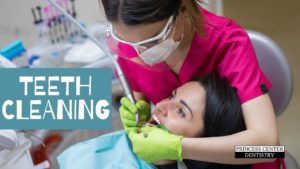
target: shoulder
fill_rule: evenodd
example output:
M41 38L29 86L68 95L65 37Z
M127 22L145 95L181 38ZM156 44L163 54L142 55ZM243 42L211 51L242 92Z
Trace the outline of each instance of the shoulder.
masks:
M197 33L195 34L190 51L193 51L193 54L197 53L197 56L201 54L202 58L207 58L205 62L213 62L214 65L218 65L227 55L227 58L234 57L239 57L235 53L242 48L246 48L247 50L251 50L251 43L247 33L242 27L232 20L228 18L216 15L204 9L200 9L201 13L202 13L203 19L201 24L205 31L203 36ZM209 60L207 57L204 56L209 56Z
M247 37L247 34L244 28L242 27L237 23L233 20L229 18L221 16L219 16L209 11L202 8L200 10L201 14L202 12L203 19L202 24L205 30L205 36L211 36L212 34L219 35L219 37L224 38L229 38L238 36L243 37Z

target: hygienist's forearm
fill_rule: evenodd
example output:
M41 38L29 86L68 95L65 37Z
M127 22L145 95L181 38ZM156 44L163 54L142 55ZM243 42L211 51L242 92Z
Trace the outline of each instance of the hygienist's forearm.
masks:
M134 96L136 100L136 101L141 100L148 101L148 100L143 93L139 92L133 91Z
M183 159L191 159L195 160L211 162L227 164L250 164L264 162L269 162L275 159L247 159L235 158L235 152L234 145L249 145L247 146L255 145L263 145L274 146L279 144L278 140L273 138L271 136L265 135L266 133L257 134L257 132L248 130L242 132L227 136L218 137L196 138L183 138L181 142L182 142L183 154ZM258 138L270 138L263 140Z

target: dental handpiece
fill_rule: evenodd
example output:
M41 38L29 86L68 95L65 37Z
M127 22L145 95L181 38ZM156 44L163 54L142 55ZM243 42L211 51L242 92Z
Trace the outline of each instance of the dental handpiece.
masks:
M54 1L56 0L48 0L50 4L51 4L59 11L68 19L75 25L83 32L87 35L87 37L93 41L105 54L105 55L109 57L114 66L116 70L120 81L125 95L126 96L130 99L131 102L135 104L136 102L131 89L123 72L116 60L114 59L113 55L110 54L93 35L89 33L87 29L84 27L75 19L69 14L59 5ZM137 112L136 115L136 125L138 125L139 121L139 112Z

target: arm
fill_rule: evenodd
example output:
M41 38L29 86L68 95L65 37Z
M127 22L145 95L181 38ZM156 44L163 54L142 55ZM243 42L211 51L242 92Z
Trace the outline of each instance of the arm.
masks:
M243 104L242 105L243 114L247 130L228 136L217 137L203 138L183 138L181 142L183 150L183 158L211 162L233 164L245 164L263 162L268 162L274 159L235 159L234 154L234 145L279 145L278 132L277 133L276 119L272 104L268 94L264 94Z
M147 101L148 103L148 100L145 95L141 92L133 91L133 94L136 100L136 101L141 100Z

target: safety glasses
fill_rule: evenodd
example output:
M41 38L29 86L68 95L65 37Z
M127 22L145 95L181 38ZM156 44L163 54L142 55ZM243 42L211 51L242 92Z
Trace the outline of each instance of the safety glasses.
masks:
M109 24L107 28L108 37L109 36L110 36L115 40L122 43L130 45L137 49L137 48L148 49L155 45L158 41L165 40L168 36L172 28L172 24L174 16L175 15L171 15L168 20L165 26L161 32L157 35L151 38L144 40L135 43L127 41L122 39L117 36L115 31L113 28L112 24Z

